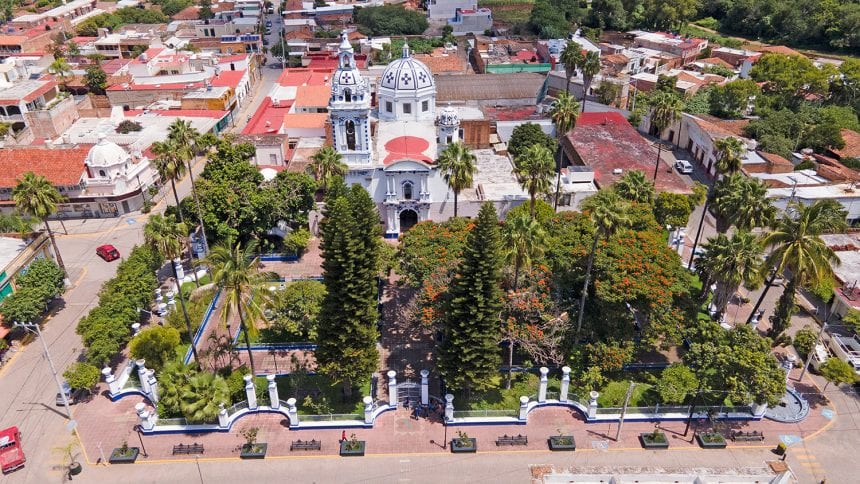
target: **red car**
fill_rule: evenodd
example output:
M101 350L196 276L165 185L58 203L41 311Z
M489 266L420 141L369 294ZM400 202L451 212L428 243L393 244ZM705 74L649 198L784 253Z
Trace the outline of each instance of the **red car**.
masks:
M0 431L0 467L4 474L10 472L23 466L26 460L21 444L21 434L16 427L11 427Z
M100 246L96 249L97 255L106 261L109 262L120 258L120 254L116 248L113 245L108 244Z

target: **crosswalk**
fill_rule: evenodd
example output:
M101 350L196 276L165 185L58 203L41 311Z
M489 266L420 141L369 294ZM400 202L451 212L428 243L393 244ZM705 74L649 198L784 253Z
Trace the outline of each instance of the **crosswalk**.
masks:
M799 482L810 482L802 476L810 476L813 478L812 482L821 482L825 477L825 469L815 456L807 452L806 448L798 448L792 452L792 456L801 469L795 469L795 474Z

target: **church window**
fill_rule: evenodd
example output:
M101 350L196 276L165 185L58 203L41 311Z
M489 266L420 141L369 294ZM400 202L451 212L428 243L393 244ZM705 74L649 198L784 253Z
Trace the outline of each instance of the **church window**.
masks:
M350 88L346 88L344 89L344 93L345 101L348 102L352 102L352 96Z
M386 100L385 107L386 112L390 113L393 111L393 107L391 102Z
M452 135L448 135L446 139L446 144L451 144L453 140L453 139Z
M411 182L407 182L403 184L403 199L406 200L412 200L413 196L413 185Z
M103 177L107 177L106 172L103 170L99 170L99 176L105 178Z
M425 100L426 101L422 101L422 112L427 112L429 109L429 102Z
M465 138L464 135L464 129L462 128L461 127L458 131L458 139L462 140Z
M356 145L355 124L352 120L347 121L345 126L346 130L347 144L347 150L356 150Z
M406 114L411 114L411 103L404 103L403 106L403 113Z

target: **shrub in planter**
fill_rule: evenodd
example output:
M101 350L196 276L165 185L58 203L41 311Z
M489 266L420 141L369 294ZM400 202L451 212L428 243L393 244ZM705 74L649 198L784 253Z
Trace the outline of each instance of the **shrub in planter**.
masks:
M641 443L644 448L665 449L669 447L668 439L664 433L655 428L653 432L640 434L640 439Z
M458 430L458 437L451 440L451 449L452 453L475 453L477 449L477 442L476 438L470 438L467 433Z
M134 463L139 454L139 448L135 447L129 447L126 441L123 441L122 446L113 450L110 455L109 460L111 464L129 463Z
M349 439L341 441L340 446L340 456L365 456L365 441L358 440L354 432Z
M257 442L257 439L259 428L255 427L246 427L239 433L247 442L241 446L240 458L245 459L264 459L267 449L267 444Z
M696 438L701 448L726 448L726 442L724 437L720 434L716 432L707 432L703 433L697 433Z
M574 437L571 435L562 435L560 431L558 435L550 436L548 440L550 450L555 451L574 451L576 447Z

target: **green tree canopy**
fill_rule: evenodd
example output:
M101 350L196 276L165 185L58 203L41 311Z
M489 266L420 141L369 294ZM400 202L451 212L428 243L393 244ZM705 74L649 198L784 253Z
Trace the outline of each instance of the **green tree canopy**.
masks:
M91 389L98 383L101 377L101 370L96 366L83 362L76 362L64 371L63 376L71 388L80 389Z
M554 154L557 145L555 140L549 135L544 133L540 125L533 123L524 123L514 128L512 135L508 143L508 153L515 159L526 150L529 146L536 144L544 146Z
M397 35L421 35L428 27L426 16L416 10L408 10L399 5L382 5L384 6L364 7L356 8L353 13L353 19L365 33L376 36Z
M165 364L176 358L176 348L180 342L180 336L179 331L170 327L154 326L143 330L131 340L129 347L130 354L135 359L145 359L148 367L153 369L157 372L161 370Z
M656 389L663 403L672 404L683 404L687 398L693 395L698 386L698 379L693 371L683 364L675 363L663 370L657 383Z

